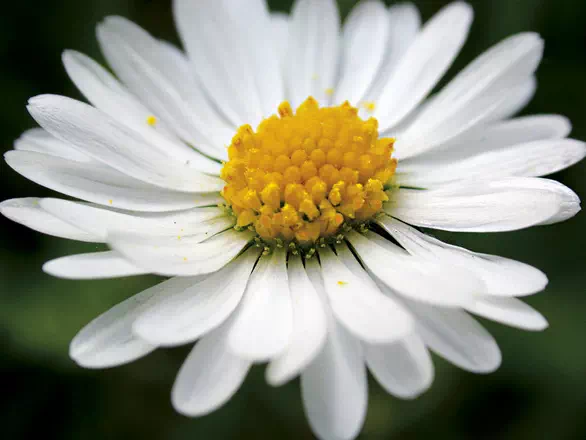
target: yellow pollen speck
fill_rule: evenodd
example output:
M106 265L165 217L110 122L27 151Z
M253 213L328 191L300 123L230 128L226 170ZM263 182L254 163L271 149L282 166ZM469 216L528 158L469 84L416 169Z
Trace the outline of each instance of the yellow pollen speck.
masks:
M366 101L361 103L361 107L371 113L375 111L376 109L376 103L372 101Z
M335 91L333 88L326 88L325 90L325 94L330 97L333 96L333 95Z
M339 281L336 283L340 286L343 286L348 284L348 282L343 281Z
M188 258L187 257L183 257L183 261L186 262L188 261Z
M111 199L107 202L111 205L113 204L113 200Z
M317 74L313 74L311 78L313 81L314 79L314 81L319 79L319 75Z
M157 122L157 118L155 116L151 115L149 116L148 116L146 121L149 126L153 127L155 126Z
M221 178L226 182L222 194L236 219L236 230L254 230L262 240L286 242L315 243L322 238L335 237L345 224L358 225L375 217L389 198L384 189L394 175L397 163L392 157L394 138L378 138L378 122L373 117L363 121L358 115L358 110L347 102L338 106L321 108L314 98L310 97L295 110L286 101L279 105L277 114L263 120L254 131L251 126L245 125L239 128L228 148L228 160L222 168Z

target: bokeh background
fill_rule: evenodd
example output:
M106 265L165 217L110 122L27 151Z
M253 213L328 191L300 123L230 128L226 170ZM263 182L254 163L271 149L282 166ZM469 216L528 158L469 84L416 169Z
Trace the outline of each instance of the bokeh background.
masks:
M2 217L0 221L0 437L7 439L240 439L313 439L303 415L297 381L275 390L263 382L263 367L256 367L236 397L218 412L201 419L188 419L173 412L169 400L170 386L188 348L159 351L131 365L104 371L81 370L68 357L68 342L84 324L113 305L158 281L155 277L141 277L110 281L81 282L53 279L41 271L42 262L66 254L97 250L96 246L52 238L30 231ZM519 259L543 269L550 277L548 290L528 300L548 317L551 327L543 333L527 333L484 322L500 341L504 363L499 371L486 377L466 373L436 358L436 381L428 393L414 401L401 401L387 395L371 380L369 413L361 439L539 439L554 440L586 439L586 214L565 223L506 234L438 234L442 239L480 251ZM120 14L129 17L161 38L177 41L172 22L170 0L10 0L0 15L0 149L7 152L16 136L34 124L24 108L28 98L39 93L55 93L79 97L60 64L60 54L65 47L79 50L102 60L94 35L94 25L106 15ZM575 138L586 139L586 4L585 0L472 0L477 15L469 40L447 78L484 50L509 34L529 30L538 31L546 40L545 58L538 73L539 89L525 113L562 113L573 120ZM2 162L0 166L0 199L29 196L52 196L51 192L27 181ZM554 176L586 198L586 162ZM415 0L426 20L448 1L441 0ZM271 0L269 5L276 10L289 11L292 0ZM348 0L339 2L344 15L355 2Z

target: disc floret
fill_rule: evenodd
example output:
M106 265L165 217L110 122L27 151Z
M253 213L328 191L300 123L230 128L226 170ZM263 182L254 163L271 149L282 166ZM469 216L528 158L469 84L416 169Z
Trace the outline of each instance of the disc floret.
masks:
M382 209L382 204L389 199L384 190L394 175L397 163L392 157L394 138L378 138L378 122L373 117L365 121L358 116L358 109L346 102L340 106L320 108L316 100L310 97L293 112L289 102L284 102L279 106L278 114L262 120L255 132L250 125L240 126L228 149L229 161L225 163L221 175L226 184L221 193L237 218L237 228L255 230L262 243L277 243L305 247L336 239L344 228L356 226L369 221Z

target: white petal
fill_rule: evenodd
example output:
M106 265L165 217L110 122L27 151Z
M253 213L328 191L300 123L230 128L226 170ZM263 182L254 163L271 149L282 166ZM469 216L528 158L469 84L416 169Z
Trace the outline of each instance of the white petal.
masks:
M294 4L291 17L289 43L289 51L287 56L288 64L286 71L289 98L293 106L297 106L311 95L320 101L329 102L326 90L335 87L335 82L338 65L340 38L339 34L340 20L338 8L335 0L297 0Z
M321 350L325 342L327 334L327 317L324 310L324 306L307 275L300 257L290 256L288 263L288 271L289 287L292 299L293 311L293 329L292 340L285 352L270 363L266 372L267 381L274 386L282 385L300 373L315 357Z
M145 213L130 211L120 211L93 205L65 200L47 198L40 201L42 208L56 217L68 223L105 240L109 231L139 233L151 236L159 236L186 237L198 235L210 236L211 231L215 228L215 222L225 219L225 225L233 225L233 218L229 217L223 209L217 207L197 208L189 210L164 213Z
M238 232L230 229L202 242L200 236L190 241L190 237L174 238L154 237L140 234L122 233L109 233L108 242L112 248L119 251L127 258L139 266L148 269L154 273L167 276L191 276L215 272L235 258L252 239L251 233L245 232Z
M57 139L41 128L35 128L26 131L16 140L14 146L15 150L36 152L63 158L68 160L87 163L95 161L71 145Z
M42 233L62 238L88 242L101 242L100 238L92 234L90 234L59 219L42 209L39 203L41 199L35 198L24 198L7 200L0 203L0 213L11 220Z
M477 373L487 373L496 370L501 362L501 354L497 344L492 336L475 320L462 310L435 307L409 300L404 300L413 314L417 317L417 330L427 346L435 352L457 366L466 370Z
M318 438L325 440L351 440L356 438L361 430L365 419L368 401L368 395L366 369L364 364L362 348L358 340L353 337L344 327L331 320L331 328L324 348L301 375L301 389L304 406L311 428Z
M522 301L515 298L498 298L497 297L479 297L475 303L466 307L468 311L488 319L510 326L526 330L535 331L542 331L548 327L548 322L540 313Z
M217 205L224 199L217 193L199 194L181 193L162 189L137 180L127 176L111 168L101 164L77 162L45 154L28 151L10 151L5 154L5 159L8 165L20 174L36 183L67 195L103 205L124 209L155 212L180 210L201 206Z
M57 138L75 145L79 150L123 173L142 181L161 187L180 191L203 192L218 190L223 187L220 179L198 172L189 166L156 148L149 146L149 140L111 117L91 106L69 98L52 95L42 95L29 100L28 110L39 124Z
M224 329L220 328L201 339L195 346L180 369L172 390L172 402L175 409L182 414L189 416L202 416L210 413L222 406L234 395L244 380L252 364L229 353Z
M288 14L280 13L271 13L271 33L274 45L283 77L285 72L286 67L289 38L289 28L290 22Z
M474 129L428 152L414 158L400 162L400 173L415 167L434 165L435 167L446 166L463 159L470 158L489 151L498 151L514 145L529 143L536 141L562 139L568 136L571 130L571 123L566 117L558 115L531 115L494 123Z
M282 249L276 249L271 257L261 258L253 273L240 306L235 313L234 319L228 330L228 344L231 351L240 357L254 361L265 361L279 355L285 351L291 341L293 329L293 307L288 282L286 263L286 252Z
M445 306L460 306L473 301L473 293L484 291L485 287L480 278L463 268L458 268L442 262L425 260L417 255L410 255L395 245L373 233L369 234L368 238L357 233L350 233L347 237L360 259L369 270L384 283L401 295L427 303Z
M256 85L254 76L253 55L249 51L244 34L250 30L246 27L257 26L251 22L242 23L231 14L224 1L210 0L202 0L195 2L191 0L175 0L173 4L174 17L184 46L191 62L193 71L207 90L209 96L215 100L220 109L234 125L249 123L254 126L262 117L262 105L260 95ZM265 33L270 31L267 19L267 27L263 29ZM275 56L274 63L278 61Z
M543 53L543 42L538 35L529 33L513 36L496 45L480 56L451 81L418 116L400 137L396 146L396 156L401 159L412 157L439 145L443 142L456 136L486 119L493 108L508 99L508 89L524 81L534 73Z
M132 323L140 313L147 302L156 295L164 294L166 283L161 283L134 296L115 306L91 322L80 331L71 342L69 354L74 361L85 368L108 368L131 362L153 351L156 347L135 337L131 331Z
M376 101L402 58L417 36L421 27L421 16L416 6L411 3L400 3L390 7L387 14L387 18L389 21L389 33L384 60L377 74L376 79L369 90L367 96L368 100Z
M147 274L149 272L135 266L115 251L101 252L73 255L60 258L49 261L43 265L43 270L50 275L61 278L85 280L115 278Z
M379 98L374 116L379 120L382 132L397 124L406 116L422 101L438 82L450 66L466 40L473 15L472 7L462 2L454 2L444 8L427 23L403 56L396 67L394 73L384 88Z
M390 26L390 22L384 4L379 1L363 1L353 8L345 23L343 33L343 46L340 78L335 90L334 103L340 103L347 100L356 106L364 96L374 80L384 58Z
M537 82L535 76L532 76L510 90L509 96L499 107L494 109L488 117L486 122L492 122L500 120L504 120L514 116L526 106L532 99L535 94L537 87Z
M422 233L397 220L387 217L380 220L379 224L385 229L411 254L432 262L442 262L449 265L459 266L474 273L484 281L487 294L501 296L526 296L542 290L546 287L548 280L544 273L537 269L523 263L497 256L475 253L463 248L449 245ZM470 298L475 301L466 305L473 305L476 301L477 291L470 291L476 295Z
M151 302L146 310L138 317L133 326L134 333L141 338L155 345L168 346L179 345L193 341L221 325L230 315L238 305L243 295L254 265L258 258L259 252L256 248L252 248L244 254L213 274L198 277L189 284L177 285L175 289L169 289L164 297L159 298L157 302Z
M433 190L408 190L402 189L397 192L393 201L385 206L385 210L392 216L412 225L450 231L473 232L500 232L520 229L547 222L563 221L579 212L579 202L576 195L563 185L546 179L532 178L509 178L503 180L487 182L472 182L461 186L457 184Z
M278 47L274 43L271 32L273 27L267 5L265 0L249 0L245 2L238 0L224 0L226 9L234 21L236 27L234 31L238 39L244 46L244 50L250 58L251 69L259 95L262 112L265 117L275 113L279 104L285 99L284 80L280 67L277 53Z
M185 79L183 75L168 75L166 66L178 64L184 61L172 46L155 40L143 30L131 22L120 17L110 17L98 27L98 38L103 51L110 64L133 92L152 109L153 114L185 141L212 158L223 160L227 158L226 152L222 147L230 138L232 130L220 118L208 103L202 93L196 94L199 102L191 104L189 98L194 92L193 78L187 83L179 83L185 90L177 88L177 81ZM158 138L157 143L163 144L164 139Z
M404 308L388 297L383 295L372 280L366 280L367 275L362 268L348 267L351 263L349 259L355 259L346 247L340 246L338 252L343 254L339 257L328 249L320 250L320 258L325 289L335 317L349 330L362 340L373 343L381 343L390 342L403 337L411 332L413 323L411 317Z
M445 166L430 165L414 167L404 176L400 180L401 184L407 186L425 188L457 182L464 185L464 181L474 181L486 179L499 179L509 177L537 177L552 174L569 167L583 159L586 155L586 143L571 139L560 139L558 140L544 140L516 145L501 149L478 154L472 157L453 162Z
M67 51L63 55L63 61L70 77L79 89L94 106L148 138L152 146L161 150L183 161L189 161L197 171L218 174L221 167L221 163L210 160L182 142L173 134L165 121L158 117L156 123L153 127L146 122L148 118L158 113L148 109L126 90L123 86L95 61L79 52Z
M387 392L401 398L412 399L419 396L431 386L434 376L434 367L429 353L419 336L414 334L394 343L385 345L365 345L366 362L374 377Z

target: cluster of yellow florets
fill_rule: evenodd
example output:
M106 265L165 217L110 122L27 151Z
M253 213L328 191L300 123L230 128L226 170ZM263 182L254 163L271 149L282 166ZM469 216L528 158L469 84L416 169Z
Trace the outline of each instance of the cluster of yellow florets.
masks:
M319 238L335 235L344 223L359 223L369 219L380 210L388 197L385 192L385 186L395 174L396 160L391 158L394 138L378 138L378 122L373 117L365 121L358 117L358 110L347 103L334 107L320 108L316 100L310 97L294 112L287 101L279 105L279 116L274 115L262 121L255 132L249 125L241 126L228 149L229 160L223 167L221 176L227 183L221 193L237 218L237 227L254 229L263 240L277 239L314 244Z

